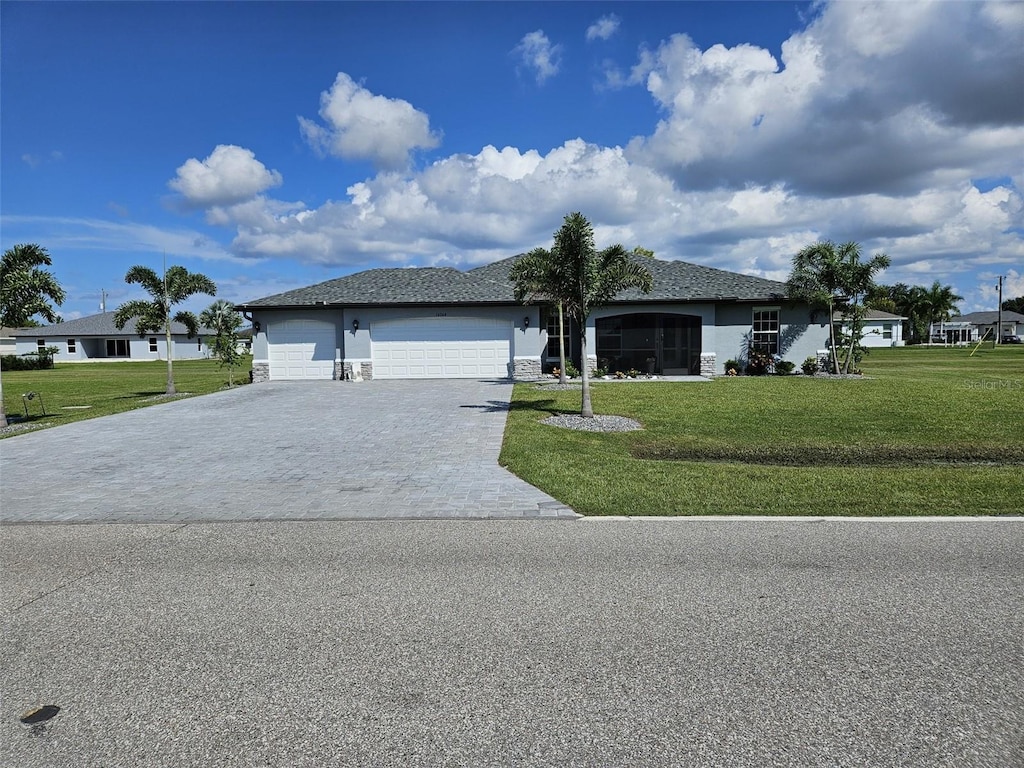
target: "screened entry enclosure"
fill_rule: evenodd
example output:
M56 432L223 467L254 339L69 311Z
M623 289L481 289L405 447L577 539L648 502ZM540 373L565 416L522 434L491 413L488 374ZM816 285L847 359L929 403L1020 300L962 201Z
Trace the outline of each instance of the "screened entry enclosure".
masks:
M598 365L612 373L634 369L641 372L663 375L698 375L700 370L701 336L701 321L699 317L664 313L640 313L621 315L598 319L596 323L596 340Z

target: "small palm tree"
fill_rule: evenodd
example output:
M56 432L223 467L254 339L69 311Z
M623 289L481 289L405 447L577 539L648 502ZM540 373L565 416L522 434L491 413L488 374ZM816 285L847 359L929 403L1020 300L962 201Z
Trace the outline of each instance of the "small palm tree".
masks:
M623 246L617 244L600 251L595 250L593 227L581 213L575 212L565 216L563 225L554 235L554 246L550 252L538 249L518 260L510 270L510 279L514 284L517 301L529 301L541 298L557 303L574 322L580 339L582 392L581 415L587 418L593 417L587 360L586 322L592 310L609 302L621 291L635 287L648 294L654 281L649 271L631 256Z
M192 312L180 311L171 316L171 307L199 293L216 295L216 286L210 278L198 273L190 273L182 266L173 266L165 270L163 278L150 268L136 265L127 272L125 281L130 284L139 284L152 297L151 301L135 300L124 303L115 312L114 321L117 328L123 328L132 318L136 318L135 329L141 336L164 329L167 349L167 395L176 394L173 376L171 333L171 320L186 325L188 337L192 339L198 332L199 322Z
M215 335L211 347L214 355L220 362L221 366L227 366L229 373L229 386L233 386L233 369L241 357L237 349L238 339L237 330L243 323L242 317L234 308L233 304L222 298L213 303L199 315L199 322L205 327L214 331Z

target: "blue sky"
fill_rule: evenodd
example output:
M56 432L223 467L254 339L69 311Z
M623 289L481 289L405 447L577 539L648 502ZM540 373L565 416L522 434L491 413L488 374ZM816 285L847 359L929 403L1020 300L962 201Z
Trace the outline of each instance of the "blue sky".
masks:
M60 311L68 319L97 312L102 289L110 307L141 295L122 278L133 264L179 264L212 277L227 300L245 301L376 266L445 265L466 268L549 244L564 215L579 209L595 224L598 245L643 245L659 255L784 280L794 252L817 239L858 240L868 254L884 250L894 261L883 282L950 283L966 298L962 310L994 309L996 275L1006 275L1005 297L1024 294L1024 2L865 3L739 3L3 3L0 7L0 246L34 241L47 248L69 297ZM188 307L199 311L213 299L199 296Z

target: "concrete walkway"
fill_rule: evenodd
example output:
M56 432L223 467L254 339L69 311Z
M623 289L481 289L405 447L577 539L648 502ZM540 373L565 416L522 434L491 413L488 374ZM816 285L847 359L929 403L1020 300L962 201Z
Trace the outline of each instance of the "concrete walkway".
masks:
M450 381L282 382L254 385L0 440L0 519L4 522L182 522L258 520L407 518L576 518L574 512L497 465L512 387L508 382Z

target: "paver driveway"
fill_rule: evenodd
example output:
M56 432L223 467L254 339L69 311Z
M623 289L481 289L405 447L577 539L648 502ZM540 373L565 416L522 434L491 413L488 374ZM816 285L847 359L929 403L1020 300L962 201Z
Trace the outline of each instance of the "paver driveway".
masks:
M502 381L280 382L254 385L0 440L0 519L10 522L171 522L285 519L575 517L571 510L497 465L512 385Z

